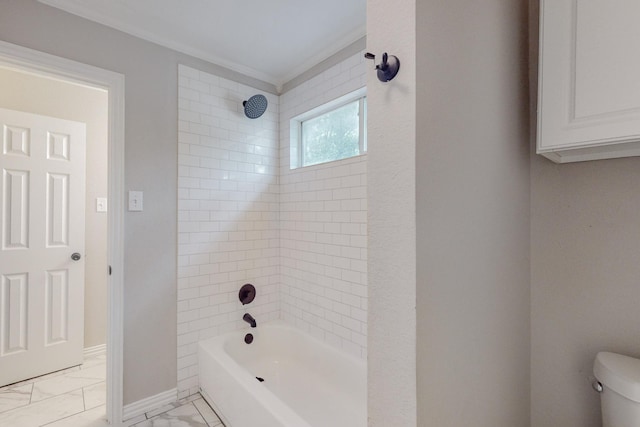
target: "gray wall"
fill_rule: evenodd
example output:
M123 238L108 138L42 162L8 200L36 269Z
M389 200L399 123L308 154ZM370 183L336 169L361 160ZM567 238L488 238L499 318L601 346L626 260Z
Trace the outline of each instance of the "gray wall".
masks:
M532 188L532 418L532 427L601 427L599 395L591 389L590 382L594 358L598 351L612 351L640 358L640 288L637 281L640 276L640 158L635 158L557 165L539 156L531 156Z
M125 74L125 190L144 190L144 212L125 213L124 353L124 403L128 404L173 388L176 383L176 231L177 121L177 63L182 63L229 78L229 73L223 69L41 4L34 0L3 0L0 4L0 39L5 41L117 72ZM246 78L243 82L264 90L275 91L274 86Z
M417 322L418 426L457 427L461 426L522 427L529 425L530 298L529 293L529 149L527 0L492 0L480 2L462 0L430 1L418 2L417 13L417 118Z
M532 344L531 359L532 397L532 427L601 427L599 395L591 389L593 362L598 351L611 351L640 358L640 309L640 288L637 281L640 276L640 157L557 165L540 156L531 154L531 299ZM531 72L533 101L536 89L538 0L531 0Z
M402 66L396 80L382 85L370 71L368 82L369 116L369 176L369 425L521 427L530 423L530 208L528 76L528 5L526 0L492 0L474 4L467 1L397 1L391 9L381 0L367 1L367 50L379 55L383 50L400 57Z
M367 50L375 54L379 62L384 51L400 57L402 69L392 82L385 84L378 81L372 62L367 68L368 140L367 166L368 218L368 366L368 406L370 427L404 426L416 426L416 208L416 163L415 158L416 136L416 23L415 18L416 0L395 1L392 8L387 0L367 0Z

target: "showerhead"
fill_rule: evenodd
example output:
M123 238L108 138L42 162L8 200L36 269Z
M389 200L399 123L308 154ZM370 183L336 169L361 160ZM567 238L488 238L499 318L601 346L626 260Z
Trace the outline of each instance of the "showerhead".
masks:
M267 108L268 103L267 98L263 95L259 94L251 97L246 101L243 102L244 112L247 117L251 119L255 119L263 115Z

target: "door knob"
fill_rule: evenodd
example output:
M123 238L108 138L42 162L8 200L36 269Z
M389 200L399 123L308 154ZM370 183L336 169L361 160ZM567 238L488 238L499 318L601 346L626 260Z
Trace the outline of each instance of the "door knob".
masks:
M81 259L81 257L80 253L76 253L78 252L71 254L71 258L73 261L77 261Z

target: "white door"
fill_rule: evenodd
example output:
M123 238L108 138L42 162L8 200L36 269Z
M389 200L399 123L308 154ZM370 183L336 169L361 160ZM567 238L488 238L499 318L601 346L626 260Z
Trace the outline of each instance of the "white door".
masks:
M82 364L84 329L84 262L86 125L80 123L0 108L0 171L1 175L0 282L0 386L76 365Z

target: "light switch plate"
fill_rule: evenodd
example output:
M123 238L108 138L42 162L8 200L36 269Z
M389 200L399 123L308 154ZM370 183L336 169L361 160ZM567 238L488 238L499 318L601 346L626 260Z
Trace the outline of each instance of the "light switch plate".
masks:
M128 210L133 212L138 211L143 211L143 191L129 191Z
M96 198L96 212L101 213L107 212L107 198Z

